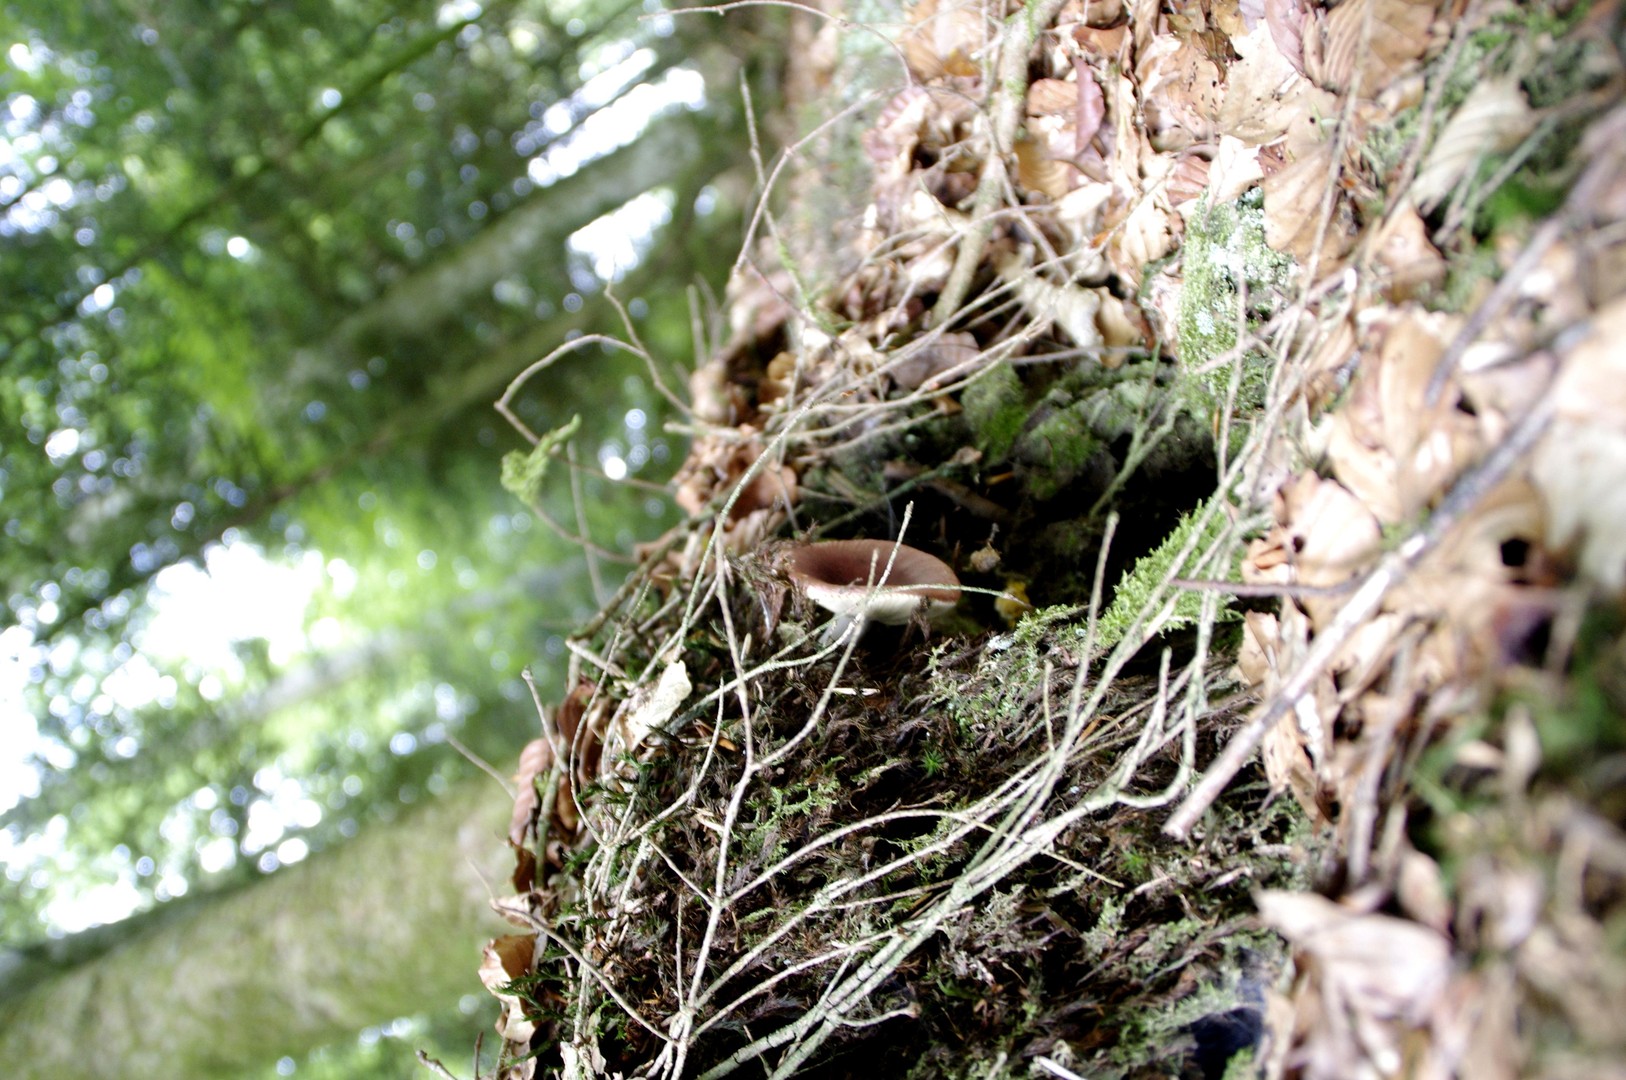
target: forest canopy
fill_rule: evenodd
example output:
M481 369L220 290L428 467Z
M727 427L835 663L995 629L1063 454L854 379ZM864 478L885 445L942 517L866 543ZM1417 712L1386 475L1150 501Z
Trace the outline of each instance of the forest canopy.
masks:
M677 463L657 380L683 380L693 329L737 244L744 175L739 83L759 77L750 40L715 48L700 27L628 2L228 3L11 3L0 10L5 92L0 158L0 520L0 647L0 857L9 885L0 916L0 997L24 989L26 964L49 940L194 893L220 893L392 819L475 772L450 744L505 762L537 723L522 669L546 685L567 631L614 588L613 557L676 515L658 485ZM664 367L589 347L521 388L511 407L526 426L546 431L580 415L583 474L550 478L550 492L580 511L554 531L499 485L500 456L525 444L491 407L512 377L561 342L593 331L632 328Z

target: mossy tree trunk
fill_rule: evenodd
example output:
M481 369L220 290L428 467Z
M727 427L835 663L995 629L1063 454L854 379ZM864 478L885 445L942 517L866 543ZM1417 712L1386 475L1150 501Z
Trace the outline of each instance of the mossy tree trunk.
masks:
M0 1001L0 1061L13 1080L92 1076L193 1078L228 1076L344 1037L374 1023L436 1007L482 989L475 976L481 940L502 927L486 903L492 889L502 891L506 799L483 777L389 824L377 823L357 840L240 890L190 905L182 918L165 917L103 953Z

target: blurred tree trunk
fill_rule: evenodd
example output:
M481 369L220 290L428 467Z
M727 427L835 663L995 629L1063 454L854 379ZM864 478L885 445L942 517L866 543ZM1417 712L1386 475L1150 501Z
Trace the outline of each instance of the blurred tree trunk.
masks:
M352 1035L362 1027L452 1002L462 993L485 993L475 976L481 942L504 926L489 910L488 897L506 892L504 865L513 862L503 841L509 805L488 779L480 778L393 822L373 824L360 838L239 890L133 920L129 937L102 953L13 993L0 987L0 1060L13 1080L89 1076L196 1078L227 1076Z

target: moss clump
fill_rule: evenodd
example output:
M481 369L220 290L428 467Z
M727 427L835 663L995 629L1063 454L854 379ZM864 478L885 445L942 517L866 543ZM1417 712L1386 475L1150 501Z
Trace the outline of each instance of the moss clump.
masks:
M573 438L582 423L579 414L561 428L543 435L530 452L512 451L502 458L501 482L503 488L534 509L542 504L542 489L554 452Z
M962 405L977 448L991 461L1003 460L1010 451L1028 418L1028 411L1024 389L1015 370L1006 364L995 364L963 392Z
M1226 401L1232 376L1230 364L1202 371L1215 359L1238 345L1239 306L1245 290L1246 308L1241 314L1240 324L1251 330L1270 315L1292 281L1296 264L1290 256L1274 251L1266 242L1262 191L1256 188L1231 203L1212 206L1203 200L1188 225L1182 259L1183 279L1178 312L1178 350L1185 370L1199 373L1196 382L1204 412ZM1274 364L1263 354L1250 350L1243 355L1237 405L1243 410L1261 407Z
M1204 514L1201 507L1183 516L1157 548L1137 560L1119 581L1111 603L1100 619L1098 630L1099 648L1109 649L1122 639L1135 621L1148 611L1152 594L1173 577L1201 576L1197 562L1218 540L1226 525L1226 518L1219 513ZM1191 588L1175 592L1173 613L1165 625L1165 632L1196 625L1201 615L1205 595ZM1221 621L1231 621L1238 617L1230 608L1235 599L1222 593L1218 598ZM1235 558L1240 559L1242 553L1238 548ZM1202 535L1193 540L1200 527Z
M1086 468L1099 449L1099 444L1091 434L1086 414L1090 402L1079 402L1067 408L1052 413L1037 422L1023 434L1012 454L1025 468L1028 489L1035 499L1048 500L1070 485Z

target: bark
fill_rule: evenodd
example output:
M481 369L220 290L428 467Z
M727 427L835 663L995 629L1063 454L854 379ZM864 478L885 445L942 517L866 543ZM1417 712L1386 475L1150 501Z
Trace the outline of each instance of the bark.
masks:
M199 903L181 919L162 919L109 951L7 1000L0 1012L0 1060L13 1080L86 1076L197 1078L227 1076L345 1037L372 1023L437 1007L464 993L484 992L475 975L482 939L503 930L487 903L493 889L503 892L507 802L483 776L390 824L376 824L358 839L233 893Z

